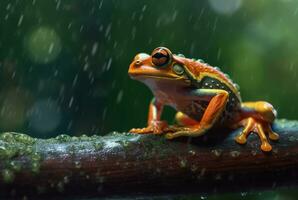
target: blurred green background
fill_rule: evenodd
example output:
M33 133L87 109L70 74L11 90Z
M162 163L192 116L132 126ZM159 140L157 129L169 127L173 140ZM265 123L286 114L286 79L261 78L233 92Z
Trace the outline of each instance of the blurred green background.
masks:
M297 80L298 66L298 1L292 0L207 0L203 1L159 0L105 0L0 0L0 131L17 131L40 137L47 138L62 133L73 135L88 134L104 134L114 130L126 131L133 127L143 127L146 123L148 104L152 96L147 87L129 78L127 74L128 67L134 56L141 51L149 53L158 46L165 46L171 49L173 53L181 53L190 58L201 58L213 66L218 66L240 85L243 99L247 101L254 100L265 100L270 102L277 108L280 118L297 119L298 107L296 103L298 84ZM167 108L165 118L172 121L174 112Z

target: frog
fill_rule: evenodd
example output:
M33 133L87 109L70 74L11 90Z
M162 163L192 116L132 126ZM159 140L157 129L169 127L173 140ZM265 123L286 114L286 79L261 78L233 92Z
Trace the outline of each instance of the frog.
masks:
M204 135L209 130L216 127L221 127L241 130L233 139L239 144L246 144L249 136L253 133L258 134L260 141L260 149L264 152L269 152L273 150L269 140L276 141L279 139L279 134L273 131L272 125L277 115L276 109L269 103L265 101L255 101L243 102L241 98L239 86L226 74L221 71L218 67L214 67L200 59L187 58L181 54L173 54L167 47L158 47L153 50L151 54L143 53L138 53L129 66L128 75L133 79L144 83L152 92L154 96L150 103L146 128L132 128L129 132L135 134L152 134L159 135L163 134L168 140L180 137L196 137ZM166 121L161 119L164 106L169 106L173 108L177 111L175 117L176 125L169 125Z

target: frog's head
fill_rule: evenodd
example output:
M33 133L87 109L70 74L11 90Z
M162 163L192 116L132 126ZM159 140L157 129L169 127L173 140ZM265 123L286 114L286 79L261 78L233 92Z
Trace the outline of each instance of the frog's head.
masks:
M154 49L151 55L146 54L142 53L137 54L134 59L129 68L128 73L132 78L146 83L159 82L176 83L189 84L193 74L190 70L192 61L193 60L185 58L182 56L173 54L170 50L164 47L159 47Z

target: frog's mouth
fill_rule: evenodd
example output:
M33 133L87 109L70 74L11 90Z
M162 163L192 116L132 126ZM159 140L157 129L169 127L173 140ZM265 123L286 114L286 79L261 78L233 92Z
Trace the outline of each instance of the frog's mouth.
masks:
M182 76L179 76L170 72L169 70L164 70L156 69L152 67L148 66L143 66L137 69L135 68L129 68L128 74L129 74L132 79L157 79L176 80L182 80L186 78Z
M163 74L139 74L133 73L135 74L129 74L132 79L158 79L162 80L160 79L171 80L182 80L185 78L181 77L171 76L167 76Z

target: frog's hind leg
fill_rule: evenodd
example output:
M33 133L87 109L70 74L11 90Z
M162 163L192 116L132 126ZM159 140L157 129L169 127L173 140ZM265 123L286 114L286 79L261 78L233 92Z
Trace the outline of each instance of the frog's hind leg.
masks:
M187 115L182 112L177 112L175 117L175 121L179 124L177 125L184 126L194 126L198 124L199 124L199 122L193 119Z
M182 136L187 136L194 137L202 135L213 126L215 122L216 122L223 112L225 108L228 98L229 95L227 91L221 90L220 90L201 89L197 91L197 95L209 95L213 96L210 101L204 113L200 122L198 122L190 118L185 115L181 114L178 113L178 122L182 123L182 125L186 126L183 129L173 133L167 133L166 136L167 139L171 139Z
M267 139L266 132L269 136L269 139L274 140L278 140L279 136L278 134L272 131L271 126L276 116L276 112L272 105L267 102L261 101L256 102L248 102L242 103L241 108L241 119L242 119L239 123L239 125L244 127L243 131L239 135L235 137L236 142L240 144L245 144L250 133L254 132L257 133L261 141L261 149L267 152L271 151L272 148Z

